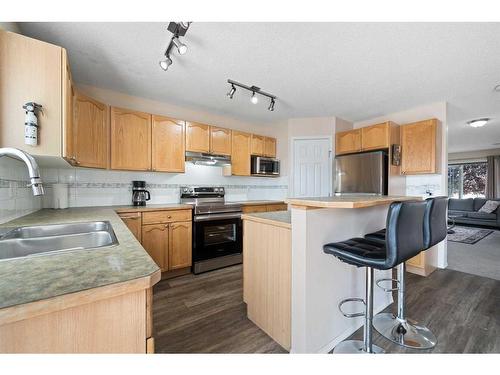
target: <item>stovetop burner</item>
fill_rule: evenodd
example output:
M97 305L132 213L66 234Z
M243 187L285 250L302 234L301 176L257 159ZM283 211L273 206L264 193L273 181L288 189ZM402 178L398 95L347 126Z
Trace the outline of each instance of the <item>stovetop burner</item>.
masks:
M181 199L181 203L194 205L194 215L203 215L215 213L227 213L242 212L242 205L237 203L226 203L224 198L225 192L224 187L189 187L185 186L180 188Z

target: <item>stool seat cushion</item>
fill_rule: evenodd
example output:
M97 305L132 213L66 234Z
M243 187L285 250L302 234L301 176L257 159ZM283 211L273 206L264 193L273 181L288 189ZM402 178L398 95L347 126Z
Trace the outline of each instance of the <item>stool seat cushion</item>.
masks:
M386 237L386 230L385 228L376 232L370 233L364 236L364 238L372 241L381 242L385 243Z
M324 252L328 254L333 255L343 262L360 267L372 267L378 269L387 269L386 264L386 251L385 244L361 238L354 238L340 242L326 244L323 247Z

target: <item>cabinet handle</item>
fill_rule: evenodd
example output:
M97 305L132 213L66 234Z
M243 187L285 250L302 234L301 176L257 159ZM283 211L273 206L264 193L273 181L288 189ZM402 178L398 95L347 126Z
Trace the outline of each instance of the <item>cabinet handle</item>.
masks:
M169 218L169 219L173 217L170 215L168 215L167 218Z

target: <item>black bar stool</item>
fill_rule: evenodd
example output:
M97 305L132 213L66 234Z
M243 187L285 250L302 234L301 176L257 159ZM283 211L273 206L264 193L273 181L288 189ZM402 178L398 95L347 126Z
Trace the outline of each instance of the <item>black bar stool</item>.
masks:
M437 344L437 340L434 334L426 327L411 319L407 318L406 311L405 297L406 293L405 280L405 274L406 270L405 263L402 263L397 266L397 288L383 288L380 283L395 280L389 279L385 279L377 280L376 284L387 292L398 291L398 303L396 316L391 313L379 313L374 317L373 326L380 334L393 342L405 347L416 349L431 349ZM423 225L424 235L424 247L422 251L426 250L440 242L446 237L447 231L446 214L448 197L427 198ZM386 239L386 229L366 235L365 239L380 243L385 243Z
M386 270L404 262L419 253L424 245L423 222L426 206L424 201L393 202L389 208L386 222L388 242L384 243L372 241L362 238L353 238L342 242L326 244L323 248L325 253L333 255L343 262L360 267L366 267L366 284L365 297L362 301L365 305L365 313L349 314L353 316L365 316L363 341L357 340L346 340L334 347L334 353L383 353L384 349L372 344L373 296L373 277L374 269ZM342 301L339 305L341 312L346 316L350 317L342 311L341 307L346 301L361 300L350 298Z

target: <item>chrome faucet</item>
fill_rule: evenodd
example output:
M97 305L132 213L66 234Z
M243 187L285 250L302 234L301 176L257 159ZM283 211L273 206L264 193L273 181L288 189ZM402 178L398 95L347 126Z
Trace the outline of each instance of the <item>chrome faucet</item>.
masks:
M35 159L28 153L16 148L0 148L0 157L4 156L8 156L20 159L25 163L28 169L30 180L30 186L32 187L33 195L35 196L39 196L44 194L44 190L40 176L39 168L37 163Z

